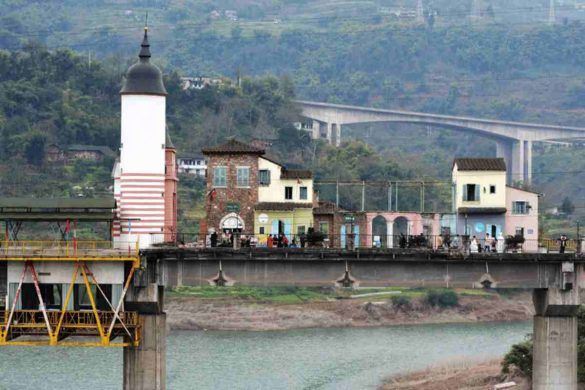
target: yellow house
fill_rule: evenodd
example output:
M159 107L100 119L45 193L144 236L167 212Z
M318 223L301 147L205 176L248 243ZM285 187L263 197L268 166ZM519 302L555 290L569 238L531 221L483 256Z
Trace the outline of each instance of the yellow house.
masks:
M488 234L492 237L497 237L505 232L506 194L506 166L503 158L458 158L454 160L452 176L457 216L457 234L483 239Z
M307 232L309 228L313 226L313 180L311 171L287 169L269 157L261 156L258 162L258 202L255 206L254 217L255 234L259 239L258 245L265 245L268 235L286 235L291 244L294 238L298 244L300 235Z

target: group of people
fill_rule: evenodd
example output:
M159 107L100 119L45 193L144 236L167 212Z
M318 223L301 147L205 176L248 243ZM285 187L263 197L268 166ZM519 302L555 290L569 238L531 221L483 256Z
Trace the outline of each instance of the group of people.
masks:
M286 235L281 233L281 234L268 235L266 245L269 248L275 248L273 247L282 248L298 248L299 246L294 236L290 242ZM300 247L303 248L305 247L306 237L304 234L301 234L299 238L300 238Z
M475 236L472 237L469 247L470 252L473 253L483 252L490 253L503 253L505 240L501 233L498 238L493 237L487 232L483 241L483 246L481 245L481 241Z

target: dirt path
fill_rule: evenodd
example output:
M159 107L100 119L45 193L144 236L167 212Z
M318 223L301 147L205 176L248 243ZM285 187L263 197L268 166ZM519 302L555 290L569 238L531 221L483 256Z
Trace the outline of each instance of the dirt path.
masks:
M522 293L509 298L498 295L484 296L462 296L459 300L459 306L447 309L431 308L420 301L413 301L409 308L395 308L390 301L378 300L372 296L372 301L362 300L344 300L312 302L301 304L284 304L252 302L246 300L206 299L189 296L175 296L166 298L167 321L171 330L250 330L254 331L269 330L280 330L304 328L355 327L381 326L409 324L452 323L464 323L484 321L512 321L529 320L534 313L529 293Z

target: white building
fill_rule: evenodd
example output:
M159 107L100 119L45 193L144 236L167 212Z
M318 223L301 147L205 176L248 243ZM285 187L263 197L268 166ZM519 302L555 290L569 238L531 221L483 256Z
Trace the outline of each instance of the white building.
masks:
M207 162L203 156L191 156L187 157L180 157L177 159L178 163L178 173L187 173L195 175L201 177L205 177L207 169Z
M162 74L159 68L150 63L150 47L145 27L144 37L139 55L140 60L128 69L121 91L121 134L120 161L114 172L115 178L114 195L118 202L118 212L119 224L114 226L114 241L118 247L133 245L138 242L141 247L147 247L154 241L162 241L165 225L165 174L166 130L166 98L167 92L163 83Z

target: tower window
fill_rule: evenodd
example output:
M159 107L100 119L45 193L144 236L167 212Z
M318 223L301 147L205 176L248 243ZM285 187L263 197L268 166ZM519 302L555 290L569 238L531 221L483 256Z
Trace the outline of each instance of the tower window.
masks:
M490 194L496 194L496 186L494 185L490 185Z

